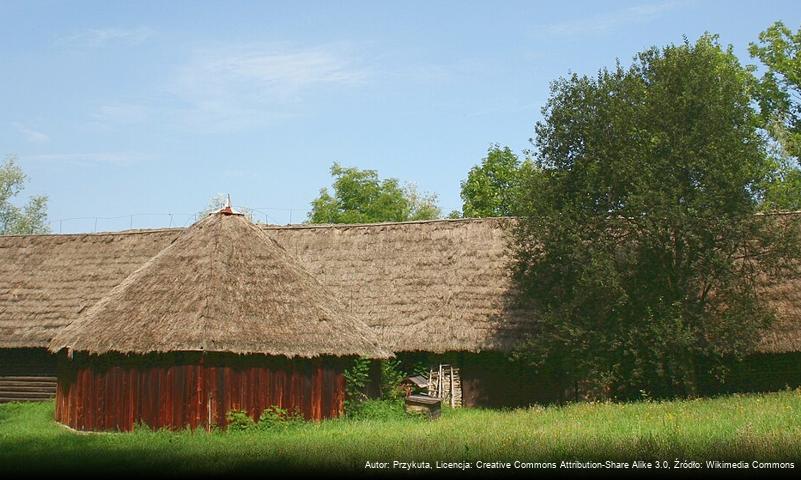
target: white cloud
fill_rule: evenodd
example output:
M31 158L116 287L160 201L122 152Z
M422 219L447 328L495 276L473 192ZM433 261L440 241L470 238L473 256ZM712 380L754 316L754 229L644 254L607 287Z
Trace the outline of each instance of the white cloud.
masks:
M295 48L282 44L258 45L236 45L196 51L187 62L175 71L168 83L168 92L180 105L178 113L180 122L202 129L227 129L273 121L297 115L293 107L302 102L304 96L326 89L358 86L364 84L369 76L368 70L358 64L356 59L345 45L327 45L305 48Z
M176 80L177 91L182 94L194 95L201 94L218 96L232 94L262 98L292 95L312 87L323 85L351 85L363 83L367 72L355 66L352 58L332 45L303 49L292 49L280 46L240 46L197 52L189 63L179 70Z
M42 143L46 143L50 141L50 139L48 135L40 131L30 128L23 124L18 122L12 122L12 125L28 142L41 144Z
M154 31L150 27L139 26L141 27L125 28L113 27L88 29L77 32L58 38L57 43L68 45L91 47L98 47L116 43L130 45L135 45L143 43L154 35Z
M61 153L30 155L23 156L25 159L30 161L62 163L78 166L96 166L102 164L117 166L127 166L140 161L151 159L151 155L127 152L99 152L95 153Z
M602 33L629 25L649 22L682 5L687 2L670 0L662 2L634 6L588 17L542 25L535 30L546 35L565 36L573 36Z
M307 100L314 95L335 92L365 84L376 73L365 67L347 44L328 44L302 48L281 43L277 44L231 44L196 50L189 54L185 61L174 66L161 81L161 88L133 101L107 101L90 110L87 126L93 129L107 130L149 121L198 133L217 133L269 126L304 114Z

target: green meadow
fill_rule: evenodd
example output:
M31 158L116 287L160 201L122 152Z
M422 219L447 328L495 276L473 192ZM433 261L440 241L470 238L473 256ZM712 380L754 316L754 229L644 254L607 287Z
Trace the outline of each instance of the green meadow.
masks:
M365 471L366 462L484 462L637 461L707 460L780 462L801 460L801 390L788 390L783 392L676 401L625 403L576 403L571 405L510 410L446 409L440 419L433 421L401 414L369 419L340 419L261 430L254 428L242 431L150 431L142 428L132 433L79 433L61 426L53 420L53 402L0 404L0 471L26 473L41 471L108 473L141 472L183 476L196 474L249 473L277 470Z

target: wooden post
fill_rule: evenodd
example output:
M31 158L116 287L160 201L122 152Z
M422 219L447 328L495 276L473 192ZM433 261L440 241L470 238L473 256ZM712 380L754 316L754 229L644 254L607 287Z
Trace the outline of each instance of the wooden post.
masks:
M433 384L433 369L429 367L429 380L427 388L428 392L430 396L434 396L434 391L433 389L435 388Z
M450 405L453 409L454 405L454 379L453 375L454 375L452 364L450 367L450 392L449 390L450 398Z
M209 389L207 393L207 410L208 414L207 427L207 432L211 432L212 420L212 393L210 389Z
M438 381L438 397L441 398L445 398L443 397L443 393L444 387L442 378L443 370L441 363L439 366Z

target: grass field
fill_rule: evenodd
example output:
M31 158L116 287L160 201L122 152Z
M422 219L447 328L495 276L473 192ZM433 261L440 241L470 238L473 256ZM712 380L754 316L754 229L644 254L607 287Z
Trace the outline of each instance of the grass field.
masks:
M575 404L566 406L503 411L474 409L447 410L437 422L409 417L387 420L338 420L303 424L283 431L193 432L75 433L53 422L53 403L0 404L0 469L30 473L40 470L104 473L138 471L184 475L203 473L255 472L278 469L352 470L363 471L366 461L481 461L639 460L727 460L794 461L798 467L801 456L801 390L758 395L746 395L684 401L628 403Z

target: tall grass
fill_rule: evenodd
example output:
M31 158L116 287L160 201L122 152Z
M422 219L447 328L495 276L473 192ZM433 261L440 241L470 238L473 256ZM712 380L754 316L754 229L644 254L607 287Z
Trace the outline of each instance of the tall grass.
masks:
M173 432L140 430L133 433L76 433L53 422L53 402L0 405L0 469L29 473L39 470L104 473L136 471L188 475L203 473L258 472L273 469L362 470L366 461L421 461L520 460L524 461L670 459L776 461L801 459L801 390L758 395L738 395L709 399L618 404L606 403L580 403L567 406L510 410L446 409L438 421L390 416L359 420L346 418L305 424L286 429L218 432L192 431Z

